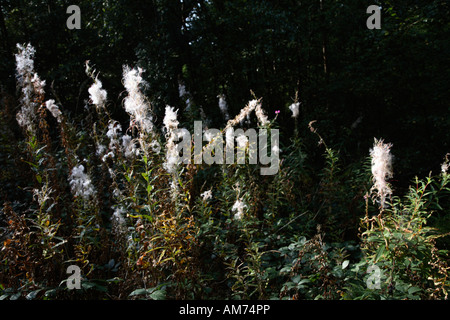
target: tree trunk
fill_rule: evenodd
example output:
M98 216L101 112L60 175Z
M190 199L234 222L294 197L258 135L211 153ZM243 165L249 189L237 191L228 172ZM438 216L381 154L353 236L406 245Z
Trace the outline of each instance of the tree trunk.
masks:
M0 1L0 29L2 37L2 44L4 48L5 51L8 55L12 53L8 34L7 30L3 13L3 4L1 0Z
M328 37L327 35L327 31L325 27L323 27L322 34L322 54L323 68L325 76L326 81L328 84L329 76L329 69L327 59L327 42ZM326 22L325 23L324 15L323 0L320 0L320 9L322 17L322 25L324 26Z

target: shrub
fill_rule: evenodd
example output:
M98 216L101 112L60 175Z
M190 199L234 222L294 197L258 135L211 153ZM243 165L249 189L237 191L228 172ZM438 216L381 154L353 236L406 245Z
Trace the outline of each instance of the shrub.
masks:
M403 197L397 196L390 180L393 175L391 146L377 139L369 157L347 165L342 159L340 150L327 144L319 133L315 121L309 123L310 134L318 137L323 159L310 158L311 150L299 129L300 105L297 98L290 106L296 126L289 145L268 144L272 154L284 154L275 175L260 175L260 164L249 164L250 154L247 141L239 137L237 148L246 158L245 164L224 164L212 166L194 163L178 163L180 131L184 119L193 119L202 109L190 100L184 112L167 105L160 129L156 123L154 110L144 94L146 85L141 68L123 67L124 108L129 116L128 126L114 119L108 111L107 93L96 70L86 64L86 72L92 83L88 91L90 98L83 113L75 116L67 113L56 98L45 100L45 84L34 71L34 48L30 45L18 46L17 81L20 92L17 122L22 130L23 142L8 141L9 124L2 122L2 153L18 149L16 160L8 162L8 168L15 169L13 162L21 159L22 166L16 182L26 196L20 197L6 185L2 192L6 199L1 212L0 299L81 299L96 298L119 299L269 299L447 299L448 284L447 252L438 247L437 241L443 239L442 230L426 225L431 221L445 221L450 190L447 158L440 174L416 182ZM252 99L234 118L230 117L225 100L221 96L218 105L227 122L222 130L243 125L259 127L272 134L282 127L264 111L262 99ZM69 280L66 271L69 265L78 265L82 276L80 290L69 290L66 285ZM213 146L215 137L211 137L202 147L203 153ZM11 176L1 179L11 183Z

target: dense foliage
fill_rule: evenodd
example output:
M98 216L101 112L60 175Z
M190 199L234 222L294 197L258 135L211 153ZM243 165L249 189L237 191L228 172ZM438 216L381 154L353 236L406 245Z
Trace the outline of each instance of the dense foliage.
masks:
M133 299L137 298L160 299L448 299L448 245L450 194L449 41L449 4L445 1L345 1L323 0L291 1L77 1L81 11L81 30L67 29L67 1L4 1L0 1L1 62L0 187L2 206L0 213L0 299ZM281 160L276 175L260 175L260 164L173 164L177 128L185 128L193 133L195 119L209 127L280 130L279 154ZM382 6L382 29L367 30L366 9L371 3ZM68 290L66 269L72 264L82 268L82 290Z

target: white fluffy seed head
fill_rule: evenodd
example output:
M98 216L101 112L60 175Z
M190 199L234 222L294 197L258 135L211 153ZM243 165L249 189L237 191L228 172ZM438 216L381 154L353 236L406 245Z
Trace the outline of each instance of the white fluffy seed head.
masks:
M45 104L47 109L49 110L53 117L55 117L59 123L61 122L62 118L62 114L58 107L55 103L55 100L51 99L45 102Z
M241 220L244 214L244 210L247 206L244 202L239 199L237 199L232 208L232 211L236 212L234 216L235 219L240 220Z
M17 114L16 119L21 127L33 133L35 132L35 126L36 110L38 106L36 99L39 95L43 96L44 92L45 81L42 81L34 71L34 59L35 49L31 44L23 45L17 44L18 53L15 55L16 61L16 75L18 86L21 91L21 95L20 102L21 108Z
M217 97L219 97L219 104L218 102L219 108L225 119L227 122L229 119L228 107L225 96L222 94L221 94Z
M257 104L256 108L255 109L255 113L259 123L260 123L261 126L265 126L269 124L269 121L267 116L262 108L261 104Z
M31 80L31 83L34 89L35 93L42 95L45 93L44 88L46 83L45 80L41 80L37 74L35 72Z
M169 141L166 146L167 150L166 151L166 160L163 165L167 172L171 174L176 174L179 163L179 159L178 152L176 145L169 140Z
M96 79L95 81L88 90L92 103L98 107L104 107L107 98L107 94L106 90L102 89L102 84L100 80Z
M18 76L22 76L26 74L30 74L34 72L34 59L35 51L34 47L30 44L25 45L17 44L17 48L19 52L19 53L15 55L16 63L16 68L17 74Z
M199 195L201 196L203 201L206 201L212 198L212 190L208 190L204 192Z
M119 142L120 137L120 133L122 130L121 126L119 122L114 120L110 120L108 124L108 130L106 134L106 136L110 139L109 146L108 146L110 151L114 151L117 149L120 149L120 140ZM113 152L109 152L107 156L106 157L105 156L103 161L109 157L113 158L114 157L114 153Z
M300 102L297 102L292 104L289 106L289 110L290 109L292 113L292 117L295 118L297 118L299 116L300 108L299 109L300 105Z
M138 68L131 69L127 66L125 66L123 70L123 82L124 86L129 93L136 93L140 91L141 86L145 86L146 84L142 77L143 69L138 67Z
M242 149L246 149L248 147L249 141L249 140L246 135L242 134L239 134L236 138L238 148Z
M110 138L111 140L115 139L114 140L118 138L119 134L122 130L121 126L119 122L114 120L110 120L108 126L108 130L106 134L108 138Z
M374 147L370 149L371 163L371 168L373 179L373 186L371 190L380 203L382 210L385 206L386 198L392 194L392 190L387 180L393 178L392 161L393 158L390 151L392 144L387 144L380 140L375 139Z
M113 222L114 223L118 225L116 226L121 226L125 225L125 220L123 216L126 212L123 208L119 206L120 207L114 208L114 212L112 217L111 218Z
M450 158L449 160L450 156L450 153L448 153L447 155L446 153L445 159L441 166L441 171L443 175L447 174L448 173Z
M166 145L166 160L163 165L166 170L171 174L176 174L179 162L179 155L177 147L175 142L178 138L178 135L175 130L178 128L177 111L175 111L173 107L166 106L165 112L165 116L163 121L166 131L167 140Z
M152 140L152 142L150 144L150 148L151 148L153 152L158 153L160 153L161 149L161 146L157 140Z
M96 155L99 156L103 156L107 149L104 145L98 144L96 150Z
M137 149L134 141L131 136L127 135L123 135L125 136L122 136L122 144L123 152L126 158L132 158L138 155L139 153L139 149Z
M126 112L130 114L131 119L131 123L135 123L138 128L143 132L149 133L153 131L153 127L150 105L140 89L148 84L142 78L143 69L139 68L130 69L128 66L124 66L123 71L123 83L129 95L124 100L124 107Z
M179 97L182 98L187 94L185 85L181 83L180 82L178 87L179 93Z
M257 106L260 102L259 101L255 99L248 102L248 103L240 112L234 119L228 121L227 126L226 124L225 130L238 124L239 123L243 122L245 119Z
M167 132L169 132L175 129L177 129L179 123L177 119L177 114L178 110L175 111L173 107L167 106L166 105L165 114L165 118L164 116L163 122Z
M87 200L96 193L90 178L84 171L84 166L80 164L80 165L74 167L71 174L69 178L69 183L71 187L72 192L74 196L84 198L82 199Z

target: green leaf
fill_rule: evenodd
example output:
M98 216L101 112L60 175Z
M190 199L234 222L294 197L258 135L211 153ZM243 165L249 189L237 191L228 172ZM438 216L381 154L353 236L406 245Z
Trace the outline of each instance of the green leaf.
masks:
M21 160L24 162L35 168L38 168L38 165L35 164L24 160Z
M115 278L107 279L106 282L111 283L112 283L116 284L121 282L122 281L124 280L117 277L113 277Z
M300 281L298 283L299 286L304 284L312 282L309 280L311 279L304 278L306 279L303 279Z
M165 299L166 296L165 289L160 287L163 285L159 285L159 286L147 289L143 288L134 290L129 296L144 295L150 294L149 295L149 297L154 300L161 300Z
M143 288L139 289L137 289L130 293L129 296L142 295L147 293L147 289Z
M6 300L6 298L10 295L8 294L2 294L4 295L0 296L0 302L2 300Z
M413 295L413 294L418 292L422 290L421 288L417 287L413 287L415 286L411 287L408 290L408 294Z
M284 287L288 290L290 290L297 287L297 284L296 284L292 282L286 282L284 285Z
M161 289L163 290L157 290L150 294L150 298L154 300L164 300L166 296L165 290Z
M85 289L90 289L95 287L95 284L91 282L87 281L83 281L82 284L82 288Z
M375 257L375 261L374 261L375 263L379 261L386 253L387 250L386 249L384 245L381 245L378 249Z
M83 289L91 289L91 288L98 291L102 292L106 292L108 291L107 287L104 286L92 281L83 281L82 284Z
M346 269L349 264L349 260L344 260L346 261L343 261L342 265L342 269Z
M19 292L15 294L10 297L10 300L17 300L21 295L21 293Z
M27 300L31 300L35 299L38 293L44 289L38 289L36 290L35 290L27 294L26 298Z
M286 266L284 267L280 270L280 274L282 275L285 275L291 272L291 268L290 266Z
M44 294L45 297L52 297L56 294L57 290L55 289L49 289L51 290L47 290Z

